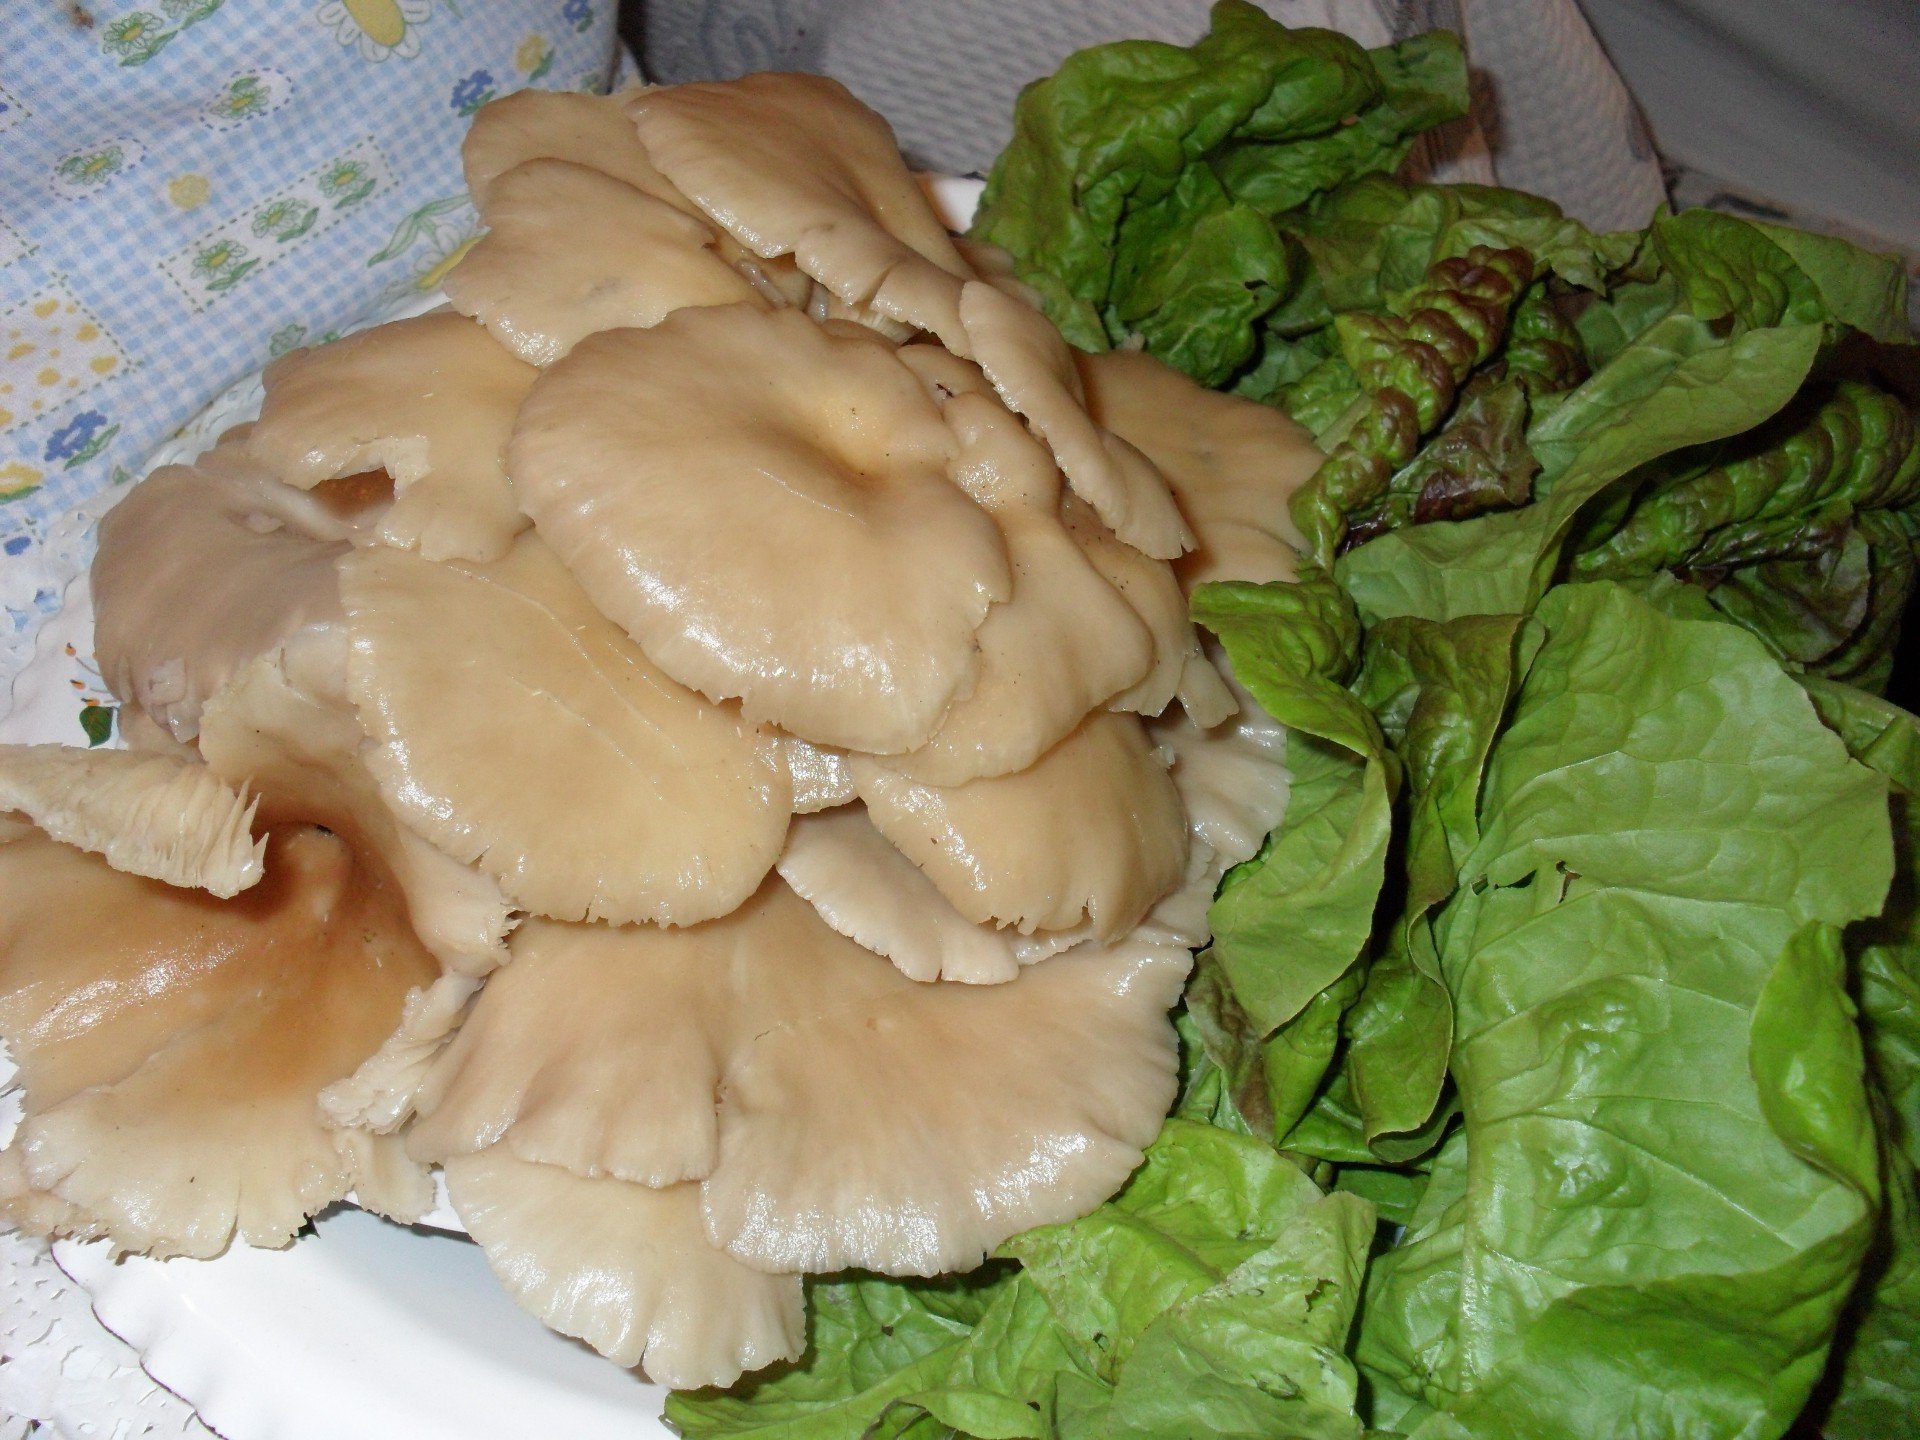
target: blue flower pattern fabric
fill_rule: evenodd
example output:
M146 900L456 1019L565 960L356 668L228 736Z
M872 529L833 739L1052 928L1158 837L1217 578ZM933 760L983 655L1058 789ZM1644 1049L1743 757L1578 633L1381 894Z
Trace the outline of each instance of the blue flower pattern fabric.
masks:
M459 171L458 145L473 112L489 100L528 86L606 91L620 76L614 0L311 0L260 6L227 0L108 1L92 5L10 4L0 12L0 352L0 709L43 621L60 607L64 578L48 540L83 503L135 478L145 456L217 394L286 350L329 338L431 291L478 232ZM77 555L86 542L60 538Z

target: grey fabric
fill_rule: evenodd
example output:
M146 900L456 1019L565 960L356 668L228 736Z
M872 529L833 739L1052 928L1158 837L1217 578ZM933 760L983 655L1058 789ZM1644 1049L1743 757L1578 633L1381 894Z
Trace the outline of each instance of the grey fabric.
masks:
M1662 154L1702 178L1688 192L1711 202L1716 190L1768 204L1800 223L1847 229L1867 239L1920 255L1920 3L1910 0L1582 0L1590 21L1645 109Z

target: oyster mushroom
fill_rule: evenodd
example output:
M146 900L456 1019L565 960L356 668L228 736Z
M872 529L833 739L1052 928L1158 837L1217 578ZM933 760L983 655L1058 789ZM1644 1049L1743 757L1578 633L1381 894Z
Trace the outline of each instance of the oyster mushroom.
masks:
M1191 548L1195 539L1159 472L1137 449L1096 423L1086 412L1082 383L1069 346L1045 316L982 280L964 286L959 305L970 357L976 360L1009 408L1025 416L1050 447L1072 490L1093 507L1103 522L1125 542L1153 558L1170 559Z
M1015 944L1019 934L969 922L942 896L931 880L874 827L862 806L848 806L821 814L795 818L776 869L791 888L810 903L831 928L891 961L908 978L919 981L946 980L980 984L1004 983L1018 975L1023 956Z
M445 290L456 311L481 321L496 340L531 365L550 365L587 334L627 326L652 326L676 308L761 301L760 292L715 250L716 233L706 224L594 168L558 159L533 159L494 179L480 213L489 230L446 277Z
M40 830L52 839L102 856L113 869L228 898L260 881L266 845L250 832L257 803L229 788L203 764L157 755L87 750L60 745L0 746L0 817L14 811L31 822L0 834L0 842Z
M410 1152L444 1162L491 1149L579 1174L668 1187L702 1180L709 1236L752 1267L778 1273L859 1266L906 1274L969 1267L1015 1231L1084 1214L1126 1179L1173 1097L1176 1050L1166 1011L1176 1000L1190 960L1183 948L1087 946L1028 969L1004 986L921 984L832 930L777 878L725 918L680 931L529 922L514 938L515 960L493 977L421 1092Z
M799 1356L806 1336L799 1275L757 1272L710 1244L706 1236L698 1185L685 1184L656 1189L611 1178L582 1178L557 1167L525 1161L498 1145L445 1162L449 1198L494 1270L518 1303L556 1330L577 1337L622 1366L643 1366L650 1380L676 1388L731 1384L743 1372Z
M1174 563L1184 590L1209 580L1242 580L1257 583L1295 579L1297 554L1305 545L1289 515L1289 496L1312 476L1325 458L1304 428L1275 407L1207 389L1145 352L1114 351L1101 354L1074 353L1090 413L1097 421L1139 449L1160 469L1197 537L1197 546Z
M852 775L876 827L931 878L942 894L971 922L1016 926L1022 933L1069 929L1088 918L1100 940L1111 940L1129 931L1184 875L1187 856L1186 820L1173 784L1134 716L1102 711L1092 716L1027 770L947 788L923 785L874 757L850 756Z
M519 417L508 462L523 506L589 596L671 676L716 700L738 697L750 722L769 722L814 743L890 754L924 743L978 671L975 632L991 604L1011 591L1005 547L992 519L946 478L956 444L931 397L885 342L854 325L816 325L800 313L732 306L678 310L654 328L591 335L540 378Z
M512 926L510 907L491 878L453 859L401 825L382 797L365 763L370 747L345 691L345 638L339 632L307 633L251 662L206 706L200 745L210 772L233 784L254 787L265 822L297 821L324 825L358 849L378 855L398 887L416 937L451 971L481 976L506 959L505 936Z
M1050 456L1017 418L990 395L960 393L946 400L943 413L961 444L952 469L955 482L993 516L1005 539L1013 579L1010 597L990 610L978 631L979 676L971 692L955 702L928 743L889 761L894 767L928 784L949 785L1025 769L1078 726L1087 713L1142 679L1154 664L1154 640L1132 606L1087 558L1059 517L1060 478Z
M341 617L333 562L350 549L356 526L316 494L284 486L232 444L208 452L189 466L163 466L134 486L102 519L90 578L96 613L95 648L104 678L115 695L183 742L196 738L202 706L241 666L304 627L337 623Z
M322 1125L314 1098L323 1086L351 1072L392 1031L408 989L431 980L439 968L411 934L398 893L382 869L323 828L289 824L269 831L264 879L231 900L122 873L91 855L41 836L0 845L0 1029L18 1065L25 1119L0 1164L0 1207L32 1229L108 1238L118 1249L207 1257L221 1252L235 1234L251 1244L282 1245L311 1213L356 1188L365 1202L411 1218L430 1194L423 1177L400 1161L395 1141L339 1137Z
M842 301L937 335L957 353L968 353L958 307L961 283L973 275L903 162L887 123L834 80L815 75L762 73L722 84L686 84L633 91L623 102L642 143L659 171L750 253L765 258L791 254L800 268Z
M792 808L795 815L805 815L850 803L857 797L845 753L813 745L792 735L775 733L781 755L787 769L793 794Z
M475 322L457 314L438 312L378 326L313 349L295 350L267 367L262 414L242 443L251 457L289 485L305 490L330 479L382 467L393 480L396 499L380 518L375 537L385 545L417 550L429 559L494 560L526 525L502 465L506 442L522 400L538 372L502 348Z
M667 677L598 611L537 535L526 535L503 558L488 565L443 565L385 547L359 551L342 562L341 586L352 642L347 685L375 745L366 760L388 801L412 828L463 863L476 863L515 904L548 916L689 924L725 913L753 892L779 852L791 810L790 782L776 743Z
M484 209L492 201L495 182L506 173L531 160L549 158L589 167L692 216L695 207L654 167L638 137L619 97L526 89L493 101L478 110L462 144L462 167L474 204Z

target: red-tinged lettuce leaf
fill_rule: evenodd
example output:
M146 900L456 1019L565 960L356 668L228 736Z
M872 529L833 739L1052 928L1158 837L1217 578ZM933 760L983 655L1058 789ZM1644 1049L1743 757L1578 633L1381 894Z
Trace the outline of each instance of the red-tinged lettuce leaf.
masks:
M1407 1240L1375 1262L1358 1352L1384 1398L1375 1421L1420 1436L1776 1435L1809 1394L1871 1238L1878 1185L1861 1056L1837 940L1837 928L1880 909L1893 864L1883 780L1857 764L1756 640L1728 624L1669 619L1614 585L1553 589L1536 612L1547 633L1488 766L1477 845L1435 932L1458 1023L1453 1070L1465 1123L1443 1149Z
M1544 466L1532 505L1460 522L1439 522L1391 532L1342 556L1336 572L1365 617L1415 615L1438 621L1471 614L1526 614L1551 584L1569 535L1583 510L1641 468L1675 452L1745 432L1774 415L1797 394L1818 352L1823 332L1818 324L1752 330L1732 341L1720 341L1695 317L1683 315L1660 321L1572 394L1530 432L1529 444Z

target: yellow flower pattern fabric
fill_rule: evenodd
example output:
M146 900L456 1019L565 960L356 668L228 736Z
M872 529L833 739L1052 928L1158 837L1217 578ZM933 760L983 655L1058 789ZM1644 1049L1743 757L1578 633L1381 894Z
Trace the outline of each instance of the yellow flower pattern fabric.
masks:
M288 350L328 338L421 300L478 235L459 169L459 141L479 104L523 87L607 91L620 77L615 0L319 0L267 5L228 0L110 0L93 6L0 4L0 317L0 696L35 653L36 636L61 609L66 584L87 562L86 515L166 437L234 381ZM75 701L96 702L77 653ZM104 739L99 715L90 715L73 738Z

